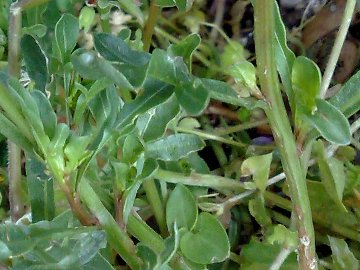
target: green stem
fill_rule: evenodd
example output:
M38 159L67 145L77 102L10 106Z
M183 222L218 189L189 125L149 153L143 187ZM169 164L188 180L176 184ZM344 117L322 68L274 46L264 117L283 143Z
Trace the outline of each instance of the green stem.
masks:
M152 38L154 31L158 15L159 15L161 8L156 5L156 1L155 0L151 0L150 6L149 9L149 13L148 18L145 24L144 32L143 37L143 48L145 52L149 51L151 44Z
M154 179L150 179L145 181L144 181L142 185L143 185L144 189L145 190L147 199L153 211L155 218L157 222L162 236L166 237L168 234L165 215L165 210L159 193Z
M155 252L159 254L163 251L165 247L164 242L160 235L158 234L142 220L138 217L133 216L135 215L130 215L128 220L127 227L127 231L133 236L141 242L147 245L152 248Z
M266 111L270 125L273 131L274 138L280 152L282 164L290 187L290 191L297 224L298 235L300 240L299 250L299 263L300 269L317 269L317 264L315 248L315 237L310 206L305 177L296 148L295 140L281 95L276 68L274 38L275 29L274 10L274 0L257 0L254 6L255 22L254 28L255 32L255 46L257 66L261 88L269 107Z
M175 131L193 134L197 135L202 138L216 141L235 146L240 147L248 147L251 146L245 143L239 142L224 138L220 136L214 134L210 134L206 132L198 130L180 127L176 127ZM267 150L271 150L275 147L272 145L267 146L255 145L251 145L252 147L256 147L258 149Z
M215 133L220 136L238 132L241 131L254 128L268 123L268 120L266 119L264 120L260 120L252 122L249 122L228 127L215 129Z
M338 33L327 64L323 77L323 79L320 90L320 98L324 98L331 81L337 62L341 52L342 47L344 43L352 18L356 3L356 0L347 0L342 21Z
M96 217L101 225L102 229L104 229L107 234L107 238L109 243L112 247L121 257L129 266L132 270L140 270L142 262L140 258L136 254L135 245L125 231L120 228L112 216L104 206L99 198L91 186L84 178L80 183L80 195L83 202L87 205L90 210Z
M224 192L224 190L228 190L237 192L241 192L245 190L245 187L243 183L229 178L218 176L205 174L191 173L187 175L180 173L159 169L156 174L155 178L161 181L177 184L175 183L181 183L185 185L196 186L200 186L212 188L221 191L219 192Z
M11 218L14 222L24 215L25 211L25 202L22 195L21 178L21 150L18 146L13 143L9 141L8 143L9 157L9 163L8 167L9 173L9 198ZM22 22L21 17L21 9L13 4L10 6L9 23L9 30L8 34L9 38L8 49L9 47L8 57L9 75L19 78L20 74L20 42L21 26Z

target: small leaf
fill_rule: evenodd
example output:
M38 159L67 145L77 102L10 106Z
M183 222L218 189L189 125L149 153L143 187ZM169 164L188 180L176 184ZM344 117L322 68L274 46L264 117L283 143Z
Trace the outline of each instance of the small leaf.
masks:
M297 247L299 243L297 232L293 231L290 230L283 225L281 224L277 224L279 225L275 225L272 229L273 229L272 234L267 237L267 241L271 244L277 243L286 248L295 250Z
M66 168L68 172L71 172L79 166L90 154L90 152L86 150L88 145L89 145L91 138L92 137L88 135L86 136L78 136L74 134L72 134L69 141L66 145L64 149L64 153L67 161L66 162Z
M292 71L292 77L291 77L293 89L296 99L296 103L300 105L305 108L306 112L310 111L311 112L315 109L316 105L316 99L318 95L320 90L321 78L321 73L317 65L311 60L303 56L301 56L296 58L293 64Z
M168 266L167 265L175 255L177 250L178 250L180 239L180 234L178 229L175 223L172 229L172 233L169 237L165 239L164 244L165 244L165 248L159 257L159 262L160 260L161 265L159 269L168 269L172 270L172 268ZM168 268L165 267L167 266Z
M27 35L34 36L41 38L45 36L47 31L47 27L45 25L41 24L37 24L26 27L23 27L22 31L23 35ZM1 46L1 41L0 44Z
M340 270L344 269L351 270L355 270L359 269L359 262L349 248L345 240L336 238L334 237L328 236L332 253L333 251L332 257L335 269L336 270Z
M0 262L3 262L9 259L12 254L12 253L7 246L3 241L0 241Z
M174 134L158 140L147 144L145 152L147 156L166 161L176 161L188 155L193 152L201 150L205 145L204 143L198 136L190 134Z
M172 45L169 46L168 51L171 55L175 56L179 56L183 58L184 61L190 69L191 65L191 58L193 53L198 47L200 45L201 39L199 35L195 33L193 33L181 40L176 44Z
M126 163L132 164L137 160L144 149L143 145L137 136L131 134L127 136L126 136L123 147L123 152L122 161Z
M123 221L125 225L127 225L128 219L134 204L139 187L140 189L141 183L140 181L136 181L136 182L132 184L129 188L127 188L123 194L122 199L124 204L123 209Z
M293 64L296 58L294 53L288 48L287 44L286 29L284 24L281 18L279 7L276 2L274 2L275 14L275 56L277 69L281 78L284 88L289 100L290 104L292 110L295 111L295 100L291 79L291 71L293 67Z
M224 52L220 55L221 64L223 68L227 69L231 66L243 61L246 60L247 56L248 56L246 51L245 51L243 46L241 43L232 40L232 41L224 46Z
M272 153L269 153L269 154L250 157L245 160L242 164L241 167L241 171L244 176L253 175L253 180L260 191L263 192L265 191L267 185L267 181L269 176L270 168L272 157Z
M84 31L87 32L89 31L94 21L95 17L95 11L94 9L87 6L84 6L81 10L79 16L79 26L80 28L84 28Z
M230 246L228 238L225 230L217 218L210 214L203 211L199 216L195 227L193 231L186 232L182 237L180 241L180 248L185 257L192 261L196 263L203 264L209 264L214 263L221 262L228 258L230 254Z
M154 177L154 176L159 168L159 164L158 163L155 159L149 158L144 162L140 172L136 177L136 180L140 180L143 181L148 179Z
M265 228L271 226L272 222L266 210L265 203L264 199L262 195L258 194L255 198L250 200L249 203L249 211L250 213L255 219L260 226Z
M189 114L193 115L197 115L201 113L207 106L210 98L209 93L202 83L200 79L195 79L191 82L181 84L175 88L175 93L178 100L180 104Z
M40 115L44 128L46 134L51 140L53 137L55 132L57 121L57 117L51 105L49 100L45 95L44 93L36 90L31 92L31 96L33 97L35 101L38 106Z
M349 123L343 114L334 106L328 102L321 99L316 99L316 105L317 109L314 114L305 115L307 120L311 123L326 140L332 143L342 145L346 145L350 143L351 134L350 129Z
M168 125L171 120L178 114L180 110L178 102L174 94L168 100L161 104L156 107L155 110L148 113L149 117L150 117L143 133L143 139L146 141L151 141L159 138L164 135Z
M195 223L198 215L196 202L194 197L190 191L185 186L181 184L177 184L173 191L171 193L167 202L166 207L166 224L170 232L173 228L175 223L179 229L184 228L191 230Z
M54 45L53 49L61 62L64 63L68 62L70 54L75 47L79 33L79 23L77 18L70 14L63 14L57 23L56 22L54 37Z
M136 247L136 252L139 257L143 260L144 264L142 269L147 270L154 270L157 264L157 255L151 248L144 244L140 242Z
M41 48L40 45L36 39L29 35L24 35L21 41L21 48L24 59L27 72L30 78L35 81L35 84L38 89L44 92L45 88L48 78L48 60L44 52Z
M176 58L169 55L164 51L159 49L155 49L152 53L152 55L149 66L148 71L148 75L154 78L162 81L169 84L173 85L177 85L178 83L176 76L176 63L175 65Z
M343 194L345 186L346 178L344 164L336 158L332 157L328 158L322 141L318 140L314 146L314 150L316 150L318 164L320 172L321 180L328 194L333 200L342 210L347 211L345 207L342 202Z
M360 71L359 71L351 77L342 87L337 94L332 97L329 102L341 111L347 118L351 116L355 113L359 111L360 105L360 93L359 89L360 77Z

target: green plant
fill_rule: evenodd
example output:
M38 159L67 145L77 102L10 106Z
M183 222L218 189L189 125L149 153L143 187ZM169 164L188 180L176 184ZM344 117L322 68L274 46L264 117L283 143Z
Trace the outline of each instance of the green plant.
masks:
M11 141L9 149L10 172L9 177L11 223L0 224L0 260L3 266L18 269L116 269L122 266L132 269L276 269L315 269L330 266L334 269L357 269L359 250L351 246L360 241L360 236L355 227L359 220L359 206L345 203L345 198L359 199L359 166L353 164L359 120L347 121L359 110L360 96L356 92L359 79L358 72L329 100L323 99L329 82L321 83L320 71L314 62L304 56L296 56L287 46L285 28L275 1L253 0L255 21L256 68L248 59L241 45L231 40L221 31L227 43L220 58L220 66L209 63L199 34L189 34L178 40L156 25L163 8L176 6L179 11L174 16L190 16L193 1L151 1L140 7L132 1L99 1L94 5L83 6L82 1L73 0L59 1L23 0L10 5L7 60L8 72L0 72L0 132ZM237 116L248 122L251 111L264 111L268 119L229 128L222 118L223 129L214 130L204 113L211 99L240 109ZM269 122L276 144L264 145L252 144L244 130ZM250 215L257 222L266 241L260 242L254 235L243 246L239 255L239 227L250 222ZM326 229L329 236L317 235L321 242L330 245L333 259L316 257L314 223ZM210 170L201 151L206 147L205 140L209 140L220 167L221 176ZM129 16L124 13L113 14L120 9L131 15L133 28L115 29L110 16ZM278 73L291 110L291 117L287 114L279 85ZM167 38L175 44L155 47L149 54L154 35L165 45ZM215 79L215 75L232 77L234 85ZM349 1L344 22L351 16L355 1ZM292 213L290 218L271 208L272 204ZM26 179L21 174L21 148L24 152ZM21 67L29 77L26 84L19 81ZM205 73L193 62L194 57L209 69ZM227 155L220 143L229 144L231 153ZM31 218L27 218L25 206L30 206ZM317 172L307 172L311 165ZM287 196L280 196L273 186ZM280 182L286 177L289 186ZM296 248L300 259L297 263L295 253ZM347 243L335 235L347 238ZM245 182L239 180L240 176L247 178ZM341 31L347 31L346 24Z

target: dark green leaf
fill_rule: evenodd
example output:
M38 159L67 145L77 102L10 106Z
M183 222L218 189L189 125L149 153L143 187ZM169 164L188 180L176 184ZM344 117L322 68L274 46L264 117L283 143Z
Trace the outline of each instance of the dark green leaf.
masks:
M179 112L179 106L177 101L175 95L172 95L168 100L161 104L156 107L154 111L149 112L146 114L139 117L138 122L138 128L140 128L140 132L143 133L143 139L146 141L151 141L159 138L163 136L169 123ZM142 123L140 126L140 121Z
M140 95L133 101L125 104L118 115L117 120L117 127L123 128L127 125L132 123L139 114L144 113L150 109L160 104L169 98L173 92L173 87L167 84L154 80L146 80L144 87L144 92Z
M159 270L167 269L172 270L172 268L167 265L172 259L175 255L177 250L178 250L180 239L180 233L175 223L172 229L172 233L169 237L165 239L164 244L165 244L165 248L161 254L160 253L159 260L161 265L159 268Z
M202 149L205 145L204 143L198 136L190 134L174 134L150 143L146 145L145 153L149 157L166 161L176 161L188 155L193 152L195 152Z
M281 78L284 88L290 102L292 110L296 109L295 108L295 102L291 79L291 73L294 61L295 61L295 54L288 48L287 44L286 31L284 23L282 21L279 8L276 2L274 2L275 14L275 56L277 69Z
M176 58L169 55L164 51L159 49L155 49L152 54L152 55L149 66L148 71L149 76L162 81L169 84L173 85L177 85L178 83L176 76L176 66L175 64Z
M37 222L43 220L52 220L55 215L55 205L54 196L53 179L44 173L46 168L43 164L38 161L34 159L27 159L26 166L27 184L31 207L32 222Z
M137 180L139 180L143 181L153 177L157 171L159 167L159 166L158 162L155 159L149 158L145 160L143 164L140 172L136 177Z
M346 145L350 143L351 136L349 123L343 114L334 106L328 102L321 99L316 99L316 105L317 109L314 114L310 114L305 117L310 121L310 122L318 131L324 138L330 142L341 145Z
M47 64L48 60L44 52L41 48L39 43L32 36L28 35L24 35L21 41L21 48L24 59L27 72L30 78L35 81L35 84L38 89L44 92L45 88L48 78L48 69Z
M122 160L123 162L132 164L139 158L140 154L144 151L144 147L138 137L132 134L131 134L127 136L126 136L123 147L123 153Z
M63 64L69 61L69 57L77 42L78 37L79 33L79 23L77 18L70 14L63 14L57 23L56 23L54 35L54 42L53 49L55 54Z
M354 270L359 269L359 262L349 248L345 240L332 237L328 236L330 244L331 249L333 253L332 256L333 261L335 270L343 270L341 269Z
M329 102L341 111L347 118L351 116L355 113L359 111L360 107L360 93L359 89L360 77L360 71L359 71L351 77L342 87L337 94L330 99Z
M35 90L31 92L31 95L34 99L39 109L40 117L42 121L46 135L51 139L53 138L55 132L57 121L57 117L51 105L49 100L45 95L44 93Z
M95 47L98 52L107 60L114 62L118 62L127 64L131 66L137 66L144 67L148 63L150 59L150 54L133 50L127 45L125 41L120 38L104 33L100 33L95 35L94 40Z
M172 231L175 223L178 229L185 228L188 230L192 229L196 221L198 215L196 202L194 197L190 191L183 184L178 184L171 193L167 202L166 207L166 221L169 231Z
M179 56L183 58L184 61L190 69L191 66L191 58L193 53L198 47L200 45L201 39L199 35L195 33L193 33L178 42L177 44L169 46L168 51L171 55L175 56Z
M265 203L265 201L262 195L258 194L255 198L250 200L249 203L249 210L251 214L255 219L260 226L265 228L270 226L272 223L271 219L268 214L266 210Z
M182 237L180 241L180 245L181 251L188 259L196 263L203 264L207 264L219 262L223 261L230 256L230 246L228 238L225 230L217 218L210 214L203 211L199 216L195 227L193 231L186 232Z
M81 76L85 78L94 80L99 79L106 77L121 87L128 90L132 90L133 86L129 82L126 77L107 61L100 57L98 55L95 51L87 51L83 49L78 49L73 53L71 57L71 61L73 64L75 69Z
M179 84L175 89L175 93L178 100L180 104L189 114L196 115L200 114L207 106L210 98L209 93L202 83L201 79L195 79L191 82L188 82L183 84Z

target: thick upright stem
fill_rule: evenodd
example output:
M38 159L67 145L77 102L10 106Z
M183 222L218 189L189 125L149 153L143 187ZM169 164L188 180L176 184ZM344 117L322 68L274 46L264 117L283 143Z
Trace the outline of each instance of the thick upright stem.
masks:
M8 168L9 178L9 198L11 218L13 222L17 221L25 212L25 204L24 200L22 196L21 177L21 149L16 145L8 140L9 162ZM11 5L10 9L9 20L9 41L8 45L9 49L8 56L9 75L16 77L20 77L20 64L19 60L20 56L20 45L21 23L22 23L21 16L21 8Z
M287 180L289 184L293 208L295 212L298 234L300 240L299 253L299 263L300 269L317 269L317 264L315 248L315 238L311 212L306 183L306 180L296 148L295 140L281 95L276 68L275 58L274 35L275 30L274 9L274 0L257 0L254 6L255 18L255 45L257 66L261 88L269 107L266 111L273 133L275 140L280 152L282 163Z

